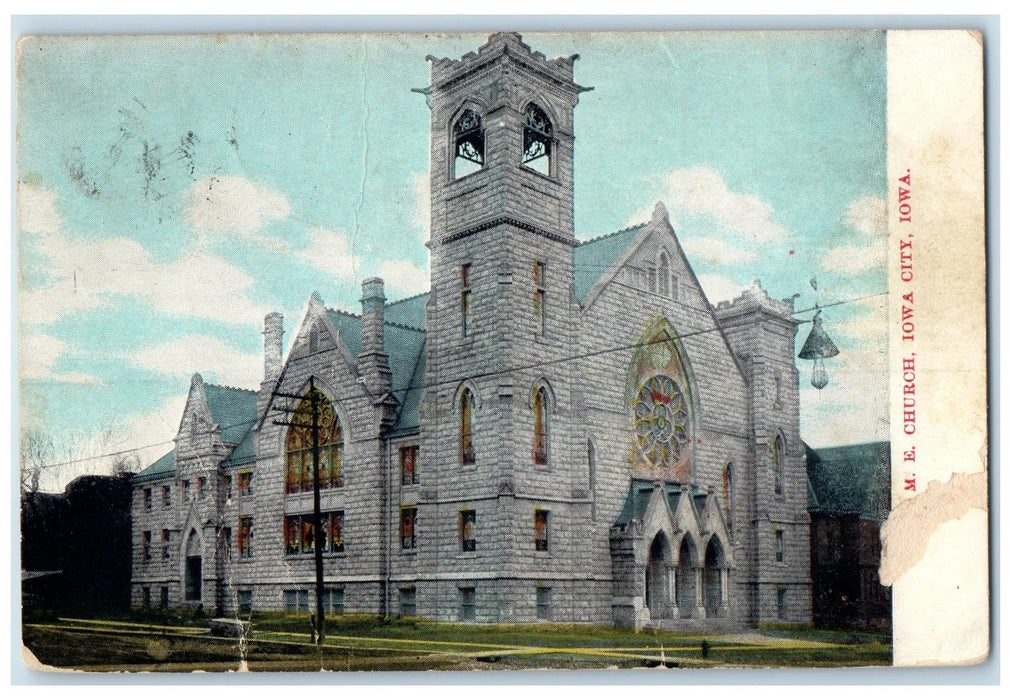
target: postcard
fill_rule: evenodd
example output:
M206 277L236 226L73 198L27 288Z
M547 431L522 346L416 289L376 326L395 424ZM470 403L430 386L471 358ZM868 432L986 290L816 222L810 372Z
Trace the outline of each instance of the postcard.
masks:
M982 37L970 31L858 31L30 36L16 44L17 328L21 494L21 628L25 666L36 671L287 671L737 668L976 664L989 655L986 294Z

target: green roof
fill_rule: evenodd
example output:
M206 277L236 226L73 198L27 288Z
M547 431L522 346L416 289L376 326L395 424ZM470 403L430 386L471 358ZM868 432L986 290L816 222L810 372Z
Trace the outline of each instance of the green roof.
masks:
M258 392L254 391L210 384L204 384L204 391L212 419L221 429L221 439L225 444L238 445L255 423Z
M384 311L383 346L388 357L391 373L391 391L399 403L397 419L391 429L392 433L407 433L415 431L419 426L418 410L424 387L424 349L426 334L424 330L426 294L389 304ZM338 310L328 309L328 316L348 350L356 356L361 352L361 316Z
M142 481L151 480L174 474L174 449L164 455L138 474L135 478L135 481Z
M630 482L628 495L621 511L615 521L614 525L626 526L633 520L642 521L645 511L654 488L654 481L647 479L637 479L633 478ZM676 511L679 501L683 494L681 485L667 482L662 485L666 497L672 513ZM689 486L689 492L694 500L696 509L701 513L708 492L693 484Z
M573 293L577 301L583 305L594 286L607 271L620 257L646 224L642 224L586 241L573 248Z
M833 515L859 515L863 518L882 521L886 518L890 509L890 444L886 442L869 443L814 449L807 447L807 473L812 492L809 496L809 509Z

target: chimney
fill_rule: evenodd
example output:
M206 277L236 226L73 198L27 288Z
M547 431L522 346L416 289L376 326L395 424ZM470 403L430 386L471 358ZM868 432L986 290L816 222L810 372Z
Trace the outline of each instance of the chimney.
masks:
M362 337L361 350L358 357L358 369L367 389L376 397L391 391L391 373L387 356L384 349L383 340L384 311L386 299L384 295L384 284L382 278L374 277L362 281Z
M277 379L281 372L282 358L283 316L280 312L271 312L265 316L264 323L264 382L271 382Z

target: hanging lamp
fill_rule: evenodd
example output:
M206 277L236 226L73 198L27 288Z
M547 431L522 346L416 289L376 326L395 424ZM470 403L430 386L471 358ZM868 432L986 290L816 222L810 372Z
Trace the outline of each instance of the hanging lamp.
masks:
M822 326L821 312L819 308L812 319L812 329L798 355L799 358L813 360L811 383L816 389L821 390L828 384L828 376L824 361L839 354L839 350Z

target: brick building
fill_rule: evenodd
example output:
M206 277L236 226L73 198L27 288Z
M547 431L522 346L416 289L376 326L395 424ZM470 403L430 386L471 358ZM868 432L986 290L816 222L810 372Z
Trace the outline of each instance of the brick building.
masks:
M307 610L313 604L316 548L323 550L326 610L365 611L483 622L548 620L633 625L672 619L810 622L809 525L791 300L773 300L756 284L732 302L711 306L682 250L662 203L643 224L585 242L576 239L573 216L573 112L582 88L573 81L574 56L548 60L512 34L493 34L484 46L460 59L431 59L431 85L424 91L431 111L431 292L390 303L378 278L364 281L360 315L329 308L313 294L285 357L280 314L265 319L265 377L258 391L215 386L194 375L174 450L141 473L134 484L133 604L264 610ZM318 427L321 533L313 529L312 432L313 420Z

